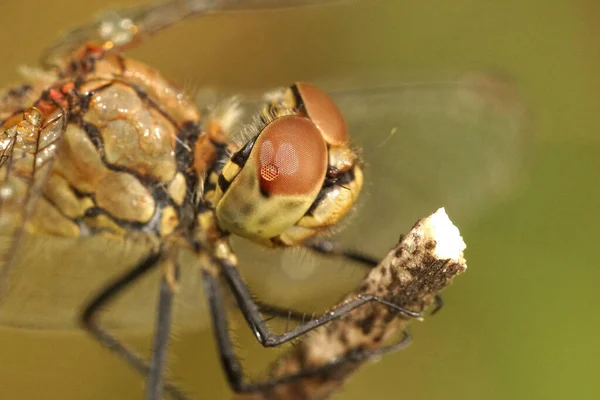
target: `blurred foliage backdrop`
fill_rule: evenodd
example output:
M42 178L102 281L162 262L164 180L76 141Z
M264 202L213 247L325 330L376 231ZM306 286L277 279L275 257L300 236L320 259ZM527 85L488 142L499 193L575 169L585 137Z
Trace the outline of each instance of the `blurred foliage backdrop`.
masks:
M514 75L533 111L534 127L528 184L512 197L461 229L468 245L469 272L446 292L447 309L414 329L415 342L408 350L363 369L336 398L347 400L409 398L415 400L438 399L597 399L599 395L600 321L598 317L600 267L594 252L598 245L600 190L600 121L599 24L600 6L591 0L481 2L477 0L389 1L358 1L351 5L256 13L234 13L190 21L172 29L131 53L192 90L206 86L258 89L295 81L359 77L362 82L395 82L433 79L451 73L491 67ZM78 399L141 398L142 379L79 332L50 333L0 330L0 398L5 399ZM0 5L0 84L16 82L18 64L35 64L42 51L66 29L90 20L96 12L133 2L109 0L2 1ZM178 335L172 372L202 399L229 398L219 367L210 332ZM253 371L266 367L267 360L259 349L242 350ZM133 337L143 346L148 338Z

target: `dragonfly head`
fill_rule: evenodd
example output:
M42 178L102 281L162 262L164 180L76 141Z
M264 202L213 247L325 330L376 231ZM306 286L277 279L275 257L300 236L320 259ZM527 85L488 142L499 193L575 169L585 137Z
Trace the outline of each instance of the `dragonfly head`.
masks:
M268 102L261 114L262 125L258 133L228 160L219 177L215 195L216 213L221 228L238 235L271 246L289 246L299 244L318 233L326 230L343 218L354 204L362 187L363 177L357 153L350 147L346 124L339 110L330 97L316 87L303 83L297 83L288 88L271 94Z

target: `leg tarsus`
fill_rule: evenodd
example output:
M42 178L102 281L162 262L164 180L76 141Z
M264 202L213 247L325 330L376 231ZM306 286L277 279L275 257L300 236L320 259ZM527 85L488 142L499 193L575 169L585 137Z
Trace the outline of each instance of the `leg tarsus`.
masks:
M313 239L304 244L305 247L320 254L332 257L341 257L360 264L365 267L372 268L378 265L380 260L371 256L351 249L345 248L334 242L322 239Z
M163 392L165 368L167 360L167 353L170 335L170 329L172 322L172 308L174 295L169 278L165 276L161 281L155 332L152 349L152 355L150 363L146 386L146 400L161 400ZM178 279L175 275L174 280Z
M409 346L412 341L412 337L409 331L405 330L402 337L398 342L385 347L370 351L366 350L361 350L353 353L352 351L348 352L346 356L347 361L353 361L358 362L377 357L381 357L387 354L402 350Z
M377 302L391 308L396 312L410 318L418 318L422 316L420 312L416 312L402 307L376 296L368 294L358 296L354 299L347 302L312 320L301 325L290 331L280 334L275 334L269 329L260 313L258 306L251 296L248 288L241 277L235 265L226 260L218 259L222 271L227 282L235 297L239 307L243 315L258 341L265 347L274 347L292 340L328 322L338 318L359 307L369 302Z
M269 315L273 317L281 318L295 321L300 322L304 322L308 313L301 312L283 307L276 306L260 301L256 301L256 304L260 312Z
M430 311L430 315L434 315L440 311L444 306L445 303L444 302L443 298L438 294L435 296L433 309Z

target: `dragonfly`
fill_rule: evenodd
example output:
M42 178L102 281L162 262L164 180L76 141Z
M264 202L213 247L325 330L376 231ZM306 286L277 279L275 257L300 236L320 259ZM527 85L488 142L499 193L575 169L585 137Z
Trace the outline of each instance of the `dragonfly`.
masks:
M254 300L238 268L238 259L232 247L233 234L268 248L300 248L370 266L377 262L361 250L382 254L396 238L399 226L444 204L454 215L471 214L512 189L521 174L528 116L511 83L495 75L471 73L453 81L364 88L323 90L305 82L270 91L262 100L234 100L199 108L181 89L152 68L122 54L179 21L230 9L259 9L307 5L315 2L296 0L290 2L178 0L113 14L73 31L44 54L41 68L27 71L28 82L0 92L0 325L38 329L82 327L147 378L147 399L160 398L163 388L178 399L186 396L163 377L171 322L175 314L192 327L209 316L218 340L227 378L234 392L252 392L276 385L279 381L247 382L225 337L228 332L219 280L223 278L256 339L264 346L278 346L344 314L335 310L279 335L270 331L261 312L294 317L299 313ZM150 364L115 337L113 330L126 327L147 328L156 315L156 331ZM110 304L115 311L100 320L101 309ZM149 277L154 273L162 279L158 292ZM397 311L411 318L418 315L396 304ZM173 309L173 296L181 296L182 310ZM310 278L315 291L326 280ZM340 220L349 227L336 233ZM252 265L253 249L245 249ZM153 314L147 304L159 304ZM398 204L408 205L400 213ZM248 244L235 242L240 249Z

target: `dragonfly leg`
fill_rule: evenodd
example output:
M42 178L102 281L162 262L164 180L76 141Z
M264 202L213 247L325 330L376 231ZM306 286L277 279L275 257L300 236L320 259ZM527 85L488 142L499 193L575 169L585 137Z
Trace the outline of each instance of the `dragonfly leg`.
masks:
M380 260L374 257L342 246L335 242L322 239L315 239L317 240L312 240L303 245L304 247L321 254L332 257L341 257L358 263L365 267L372 268L379 264Z
M244 372L232 345L224 304L218 279L209 272L204 271L203 276L205 291L208 298L215 336L220 355L221 361L231 388L238 393L249 393L263 391L285 383L297 381L309 377L321 376L328 377L333 369L347 362L359 362L391 352L400 350L406 347L411 341L410 336L406 331L398 343L374 351L356 350L350 350L344 355L324 365L307 368L297 372L257 382L245 382L244 377Z
M361 362L373 358L378 358L390 353L402 350L409 346L412 342L412 337L409 330L404 330L401 338L397 342L387 346L372 350L356 349L349 350L345 355L341 357L346 362Z
M152 358L150 364L150 370L147 376L146 393L145 400L161 400L163 391L165 368L167 360L167 353L170 335L170 330L172 323L172 313L174 293L172 289L172 282L169 282L165 276L161 281L159 300L157 309L156 326L152 350ZM178 279L178 274L179 268L175 265L175 283Z
M374 257L342 246L335 242L322 239L316 239L308 242L303 246L320 254L332 257L341 257L357 263L364 267L373 268L379 264L380 260ZM440 295L436 295L433 308L430 314L433 315L440 311L444 305L443 299Z
M106 329L100 325L98 318L100 313L105 306L117 297L132 284L142 278L149 272L158 266L163 256L162 252L154 252L102 289L84 308L80 317L80 323L83 328L92 335L92 337L105 347L112 351L143 376L148 376L152 368L133 350L124 344L116 337ZM183 394L179 388L169 383L165 383L163 388L174 398L180 400L185 400L187 397ZM168 306L161 303L159 308ZM165 301L161 292L161 302ZM161 284L161 290L164 285Z
M281 318L301 322L311 319L306 317L311 314L273 305L263 302L259 300L254 300L260 312L266 314L270 315L274 317Z
M252 297L247 286L241 277L235 265L228 261L223 259L219 259L221 270L227 282L235 297L241 311L258 341L265 347L274 347L290 341L328 322L341 317L351 311L369 302L377 302L393 309L400 314L410 318L416 318L421 317L421 313L407 309L370 294L358 296L354 299L332 309L324 314L282 334L275 334L269 329L260 313L258 306Z
M430 315L433 315L440 311L444 306L444 304L445 304L443 299L439 294L435 296L434 300L434 304L433 308L430 313Z

